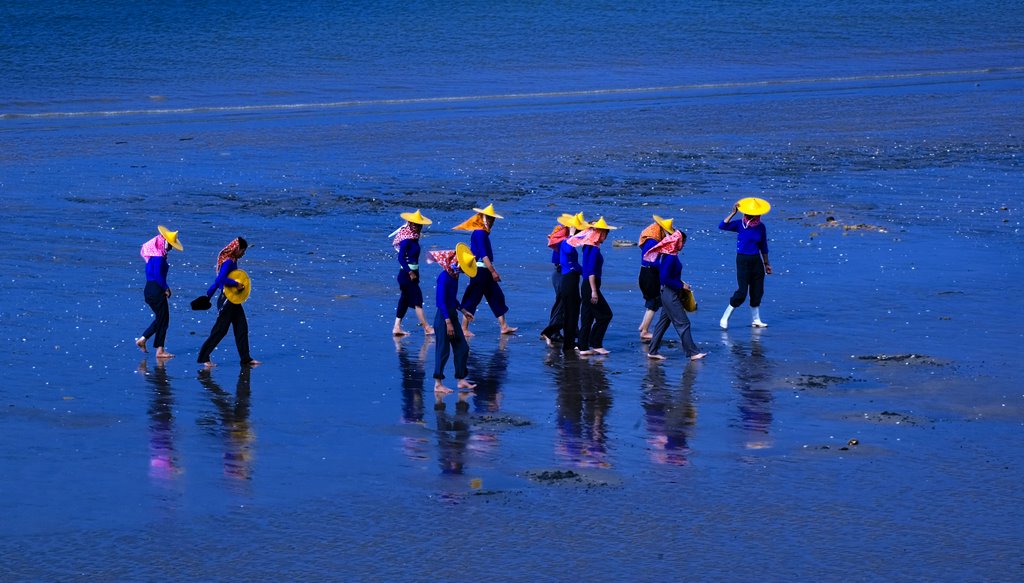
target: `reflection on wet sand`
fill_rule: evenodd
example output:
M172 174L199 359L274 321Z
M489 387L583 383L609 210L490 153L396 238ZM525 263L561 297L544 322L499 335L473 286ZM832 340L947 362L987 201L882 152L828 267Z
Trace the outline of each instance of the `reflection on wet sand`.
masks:
M555 385L558 389L556 407L556 420L558 433L555 446L556 454L567 463L577 467L608 468L612 466L606 441L606 418L612 404L610 387L602 362L582 359L572 353L560 357L549 356L546 362L553 372Z
M649 438L651 458L655 463L680 466L688 464L689 438L696 421L696 409L693 404L692 393L698 370L703 363L690 361L682 373L678 394L674 394L666 382L663 365L657 362L650 362L644 380L644 392L642 401Z
M426 377L426 360L430 343L432 337L425 337L420 348L414 356L406 347L403 342L406 337L401 337L394 340L396 351L399 361L399 369L401 374L402 406L401 423L412 425L425 425L424 412L424 385ZM424 437L402 434L401 443L403 454L409 459L415 461L423 461L428 459L428 439Z
M150 418L149 431L149 474L152 479L159 481L172 480L184 471L180 464L174 445L175 431L173 416L174 403L170 382L164 363L158 360L154 370L149 370L147 361L143 360L138 370L146 375L146 380L152 387L152 394L148 412Z
M466 467L467 448L470 437L469 405L468 401L469 393L462 392L455 404L455 415L449 414L446 405L441 398L437 398L435 404L436 424L436 431L438 443L438 459L442 474L451 474L458 475L463 474Z
M750 449L762 449L771 447L772 443L769 432L772 421L772 403L773 397L768 385L771 379L772 362L766 357L759 330L753 330L749 346L729 340L728 344L732 356L735 362L732 368L736 377L734 384L740 395L738 406L740 416L738 422L744 433L745 448Z
M235 395L225 392L214 379L210 370L201 370L198 374L198 379L208 392L211 401L217 410L216 416L207 414L200 416L198 422L212 434L224 440L224 474L238 480L251 480L255 437L249 421L252 367L244 366L240 368Z
M507 348L509 335L500 335L497 348L485 358L482 349L477 346L472 349L468 360L471 379L478 384L474 390L475 395L473 399L475 411L481 413L494 413L499 411L502 397L501 388L506 379L509 360Z

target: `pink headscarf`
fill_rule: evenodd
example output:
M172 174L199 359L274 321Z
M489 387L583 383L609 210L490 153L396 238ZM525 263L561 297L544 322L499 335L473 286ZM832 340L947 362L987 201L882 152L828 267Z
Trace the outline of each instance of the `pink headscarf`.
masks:
M562 225L557 225L548 236L548 247L555 249L560 243L568 238L569 234L569 228Z
M458 263L455 250L435 250L428 252L428 263L436 263L452 276L457 276Z
M407 223L399 228L392 242L392 245L396 251L398 250L401 242L410 239L419 239L421 235L421 232L414 231L411 226Z
M671 255L677 255L683 246L682 231L677 229L674 233L665 237L658 243L651 248L648 252L643 255L643 260L649 262L655 261L659 253Z
M576 247L587 245L600 246L599 240L601 235L600 229L589 228L567 239L567 241L571 246Z
M157 235L142 245L140 254L143 259L148 262L149 258L154 257L158 257L167 255L167 243L162 235Z

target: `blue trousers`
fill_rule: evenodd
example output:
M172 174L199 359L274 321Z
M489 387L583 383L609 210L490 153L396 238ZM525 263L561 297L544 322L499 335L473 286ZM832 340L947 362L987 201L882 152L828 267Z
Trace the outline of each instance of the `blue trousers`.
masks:
M423 307L423 297L418 277L414 282L406 271L401 270L396 278L400 288L400 296L396 311L396 318L400 319L405 316L409 308Z
M456 314L453 310L449 315L453 324L454 333L452 337L448 337L446 329L446 318L441 311L437 310L434 320L435 336L435 365L433 379L444 379L444 369L451 353L454 353L455 378L460 380L468 377L468 365L469 347Z
M465 291L461 303L462 308L471 314L475 314L477 308L482 299L486 299L489 306L495 317L500 317L507 313L509 309L505 302L505 297L498 283L493 278L490 272L486 269L479 269L477 276L472 278Z

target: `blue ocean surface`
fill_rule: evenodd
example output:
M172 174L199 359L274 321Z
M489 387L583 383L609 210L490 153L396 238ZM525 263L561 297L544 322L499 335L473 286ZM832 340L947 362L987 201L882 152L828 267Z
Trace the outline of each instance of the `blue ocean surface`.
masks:
M1020 199L1024 153L1024 6L1017 2L710 2L86 2L17 0L0 5L0 423L0 580L515 580L1021 580L1021 549L1024 402L1019 365L1024 286ZM431 390L435 343L407 316L408 338L392 339L398 270L388 235L417 207L434 221L422 239L423 249L448 249L469 238L451 228L491 202L503 216L491 234L516 335L501 335L486 305L478 310L468 368L478 387L463 411L450 395L440 407ZM619 227L605 245L604 292L614 312L603 358L564 357L538 339L553 298L546 235L561 212L581 212ZM650 363L636 331L643 313L636 239L657 213L689 233L682 260L700 306L692 316L694 338L708 358L688 364L676 342L664 347L665 363ZM239 235L253 244L242 264L253 280L247 311L256 369L239 368L231 335L218 346L210 372L194 361L216 313L189 311L189 301L212 283L219 248ZM735 286L735 237L716 228L738 197L766 197L772 265L760 314L770 327L752 330L745 305L721 331L718 320ZM144 272L139 249L161 223L179 231L186 250L170 253L171 359L162 365L133 345L153 316L143 300ZM423 258L425 310L433 318L436 269Z

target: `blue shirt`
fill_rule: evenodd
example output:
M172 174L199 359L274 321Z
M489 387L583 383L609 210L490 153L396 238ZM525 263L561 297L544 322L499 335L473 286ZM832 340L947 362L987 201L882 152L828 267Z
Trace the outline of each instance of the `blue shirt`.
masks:
M397 254L398 261L403 271L410 272L418 269L418 263L421 249L417 239L405 239L399 243L399 248ZM416 265L416 268L411 267L411 265Z
M643 256L652 248L660 242L652 238L645 240L641 247L641 265L649 267L658 267L661 253L656 257L654 261L647 261L643 259Z
M446 270L442 269L437 279L436 292L436 305L437 309L446 319L455 318L455 311L461 308L461 304L458 300L458 279L449 274ZM452 324L458 325L457 321Z
M470 247L471 251L478 261L482 262L484 257L487 257L490 261L494 261L491 245L489 238L489 233L485 230L479 229L472 232Z
M682 264L677 255L663 254L659 254L660 264L660 280L662 285L671 289L678 291L683 289L683 284L681 278L682 268Z
M563 275L571 273L580 273L582 270L578 260L578 253L577 249L564 240L559 245L558 249L559 253L559 265L561 265L561 271Z
M237 269L237 261L233 259L227 259L222 265L217 277L213 283L208 289L206 295L210 298L218 288L222 288L223 286L236 287L238 282L228 277L228 274Z
M599 281L602 275L603 257L599 247L591 245L582 245L582 262L581 260L582 276L586 278L594 274Z
M145 272L147 281L154 281L164 290L168 290L168 285L166 281L166 277L169 269L169 265L167 261L166 254L162 256L152 256L147 260Z
M742 218L728 222L722 221L719 226L719 229L738 233L737 242L737 254L750 255L767 254L768 252L766 228L763 222L752 228L744 228Z
M552 249L551 263L557 267L561 266L560 265L560 251L557 245Z

